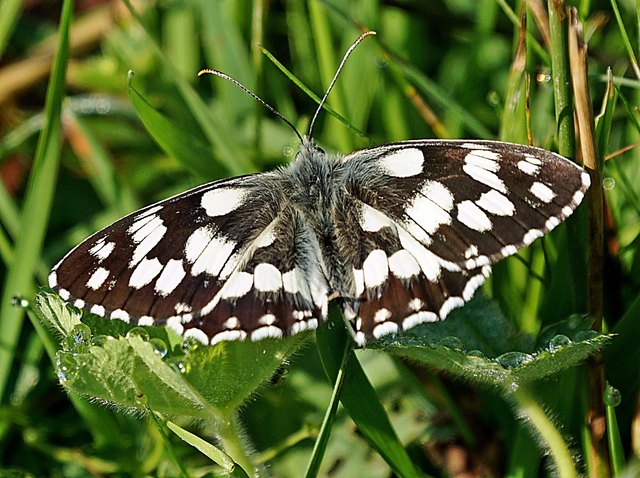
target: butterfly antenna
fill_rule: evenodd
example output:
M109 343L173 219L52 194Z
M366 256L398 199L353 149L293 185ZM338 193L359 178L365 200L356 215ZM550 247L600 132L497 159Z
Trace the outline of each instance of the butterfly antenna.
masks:
M230 82L247 94L252 97L276 116L286 123L295 133L302 143L303 138L294 125L273 107L242 84L232 77L218 70L212 69L204 69L198 72L198 77L207 74L211 74L222 78Z
M315 122L337 80L337 79L343 68L348 58L354 49L367 37L371 35L376 35L376 31L367 31L360 35L345 53L329 86L326 91L317 108L311 121L308 132L308 137L312 137L312 133Z

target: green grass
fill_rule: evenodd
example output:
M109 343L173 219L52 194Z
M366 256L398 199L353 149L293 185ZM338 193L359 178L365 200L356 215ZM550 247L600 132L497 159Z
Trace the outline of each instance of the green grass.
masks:
M637 431L640 358L640 155L635 145L639 137L637 64L640 17L638 2L575 2L589 44L589 92L597 118L594 142L602 163L605 202L603 316L582 317L591 309L587 273L593 266L587 204L562 227L496 267L481 296L445 321L353 353L337 315L317 333L285 340L196 347L158 328L131 332L121 323L85 318L88 328L51 296L41 295L33 307L36 287L45 285L47 269L83 238L134 209L213 179L271 169L292 159L299 141L288 127L228 82L196 73L205 66L222 70L247 85L305 132L318 101L308 91L321 97L344 51L365 28L377 31L354 51L329 98L328 110L321 114L313 136L328 151L344 153L374 144L424 137L489 138L533 143L575 158L577 149L564 17L553 11L547 45L531 9L521 29L520 2L439 0L382 3L371 0L270 2L185 0L149 4L119 2L117 21L108 12L77 10L70 16L71 2L34 4L7 1L0 4L0 85L5 85L0 126L0 257L3 261L0 317L0 475L29 476L242 476L255 474L279 476L451 476L456 453L473 476L633 476L640 465L640 438ZM88 51L66 50L66 29L73 31L88 17L97 36ZM43 49L56 57L48 76L8 76L13 66L30 64ZM585 421L588 413L600 413L607 428L596 441ZM33 305L27 311L11 304L14 296L26 297ZM99 37L98 17L108 22L107 35ZM599 322L610 340L588 329ZM601 349L600 361L585 360Z

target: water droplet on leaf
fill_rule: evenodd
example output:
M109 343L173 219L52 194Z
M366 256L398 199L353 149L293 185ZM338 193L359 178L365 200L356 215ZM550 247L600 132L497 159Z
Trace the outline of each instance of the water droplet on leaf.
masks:
M29 307L29 301L23 298L22 296L18 295L14 295L11 299L11 305L15 307L25 309Z
M551 339L548 345L548 350L551 352L555 352L561 348L571 344L572 342L566 335L558 334Z
M158 338L151 338L150 341L156 354L163 358L166 356L168 351L167 346L163 340Z
M66 344L66 348L69 352L78 353L87 353L89 345L91 344L91 330L86 324L78 324L73 327L70 335L65 338Z
M622 399L620 391L616 388L613 387L607 383L604 394L604 402L607 406L616 407L621 403Z
M590 340L598 336L598 333L594 330L583 330L585 331L581 331L576 334L574 340L577 342Z
M149 333L142 327L133 327L133 328L129 330L126 334L126 338L138 337L142 339L144 341L148 341L149 339Z
M524 353L516 351L511 351L513 352L508 352L498 357L497 360L504 368L512 369L523 365L531 361L533 358L532 356Z
M452 336L448 336L443 338L438 341L437 345L443 347L453 350L461 352L465 352L465 347L462 341L457 337Z
M482 351L478 350L472 350L466 353L466 355L470 357L485 359L486 359L486 357Z
M56 356L56 371L59 381L63 384L71 384L78 376L80 367L80 363L75 354L66 352L58 352Z

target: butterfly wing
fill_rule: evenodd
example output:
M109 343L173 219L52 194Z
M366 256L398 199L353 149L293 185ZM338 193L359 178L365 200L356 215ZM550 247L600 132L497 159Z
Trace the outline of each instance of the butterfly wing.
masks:
M491 141L434 141L403 142L357 152L343 158L346 194L336 213L337 235L353 238L340 241L342 253L354 271L344 296L356 299L344 301L345 313L355 321L357 339L361 342L429 321L444 319L450 310L468 301L490 272L490 264L510 255L552 229L572 213L581 201L589 184L589 176L578 166L556 154L536 148Z
M142 325L169 325L179 332L208 343L226 339L258 338L286 335L313 327L325 316L328 287L319 254L314 238L294 211L283 206L281 196L272 192L279 191L277 174L259 174L220 181L199 187L131 214L92 236L69 253L53 268L49 278L50 285L64 299L95 314Z

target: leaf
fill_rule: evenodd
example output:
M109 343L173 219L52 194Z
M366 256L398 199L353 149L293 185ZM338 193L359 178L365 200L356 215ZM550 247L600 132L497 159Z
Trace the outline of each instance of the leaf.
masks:
M153 108L133 86L132 81L133 74L130 72L129 83L129 95L132 103L141 121L154 139L166 153L177 159L195 173L204 178L214 178L227 176L229 172L223 165L216 161L211 150L204 145L193 135L168 119Z
M577 315L544 330L535 345L514 333L505 318L491 303L479 296L463 308L455 310L446 321L421 325L404 334L384 338L371 346L417 363L434 368L477 383L487 384L508 391L513 391L523 384L549 376L578 364L608 343L611 337L598 334L589 330L589 321Z
M110 320L89 315L80 322L80 315L53 294L41 292L36 301L36 306L45 322L49 323L62 337L63 350L57 353L56 366L61 383L69 390L128 409L142 410L147 406L154 411L167 414L209 418L216 410L234 410L247 400L259 386L271 378L279 366L309 338L308 332L280 340L266 340L258 342L222 342L213 346L199 346L194 342L188 342L189 346L183 349L181 337L163 327L135 327L118 320Z
M170 421L166 422L167 427L177 435L184 441L194 447L221 467L232 477L243 478L248 478L247 473L226 454L223 451L199 437L187 431Z

